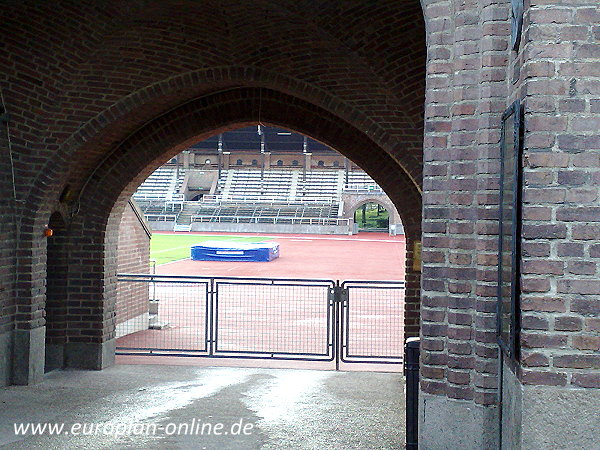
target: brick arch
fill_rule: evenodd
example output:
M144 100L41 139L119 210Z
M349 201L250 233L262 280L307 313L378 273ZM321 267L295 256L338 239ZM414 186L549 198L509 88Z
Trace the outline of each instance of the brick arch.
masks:
M47 160L44 168L31 183L24 213L21 218L19 251L22 256L19 260L19 271L33 274L30 281L22 284L17 296L26 300L33 306L27 308L29 319L16 323L17 327L43 326L44 290L46 261L38 255L45 250L46 240L36 231L44 227L53 209L77 209L72 205L58 203L58 198L68 184L75 196L87 180L94 175L94 169L108 157L117 144L154 119L170 112L195 98L203 98L204 94L215 91L223 93L230 92L240 86L273 87L278 91L321 108L338 119L364 132L377 145L388 152L394 166L400 162L415 185L419 185L421 167L412 156L398 151L403 146L396 137L392 137L369 115L319 87L282 74L251 66L225 66L215 68L201 69L168 78L125 96L76 129ZM418 315L415 311L413 320L416 326Z
M51 92L44 122L46 136L40 150L48 152L48 160L37 179L29 183L28 204L45 205L53 201L35 188L42 185L50 193L53 184L68 178L76 179L99 164L108 148L153 118L183 103L215 91L243 86L256 86L274 89L316 104L364 130L404 167L418 186L421 181L421 135L422 119L424 64L424 48L418 1L383 5L381 10L363 7L359 16L376 15L378 24L384 26L392 14L403 17L408 23L389 36L403 50L393 56L402 63L377 61L378 65L393 64L393 77L369 60L373 54L357 43L369 37L361 28L334 28L303 10L297 1L274 2L270 0L262 0L256 4L230 3L225 15L217 2L168 5L168 1L144 7L128 6L123 15L116 6L112 11L114 23L106 24L107 17L97 16L102 32L86 34L87 55L80 57ZM313 47L310 39L303 39L303 45L296 45L288 39L291 29L300 32L303 37L318 36L318 44ZM224 27L217 32L205 33L207 23L216 22ZM181 12L182 22L176 26L172 19L175 10ZM277 20L265 21L263 10L277 15ZM260 25L263 38L255 38L247 29L255 31ZM337 21L344 20L344 15L334 7L328 14L341 14ZM409 61L417 57L419 70Z
M317 105L357 128L366 131L374 142L391 155L420 189L421 181L421 163L405 152L399 152L402 142L389 136L374 118L318 87L283 74L252 66L221 66L192 71L167 78L138 90L122 98L90 119L69 136L48 161L32 186L43 185L45 190L31 189L27 203L35 209L37 204L41 210L32 216L24 217L25 222L31 217L44 221L64 184L72 180L74 190L81 188L75 183L85 176L84 172L92 170L123 137L133 133L158 116L165 114L182 104L213 93L234 90L241 86L273 89ZM405 127L412 129L414 125L408 122Z
M310 136L336 149L367 171L386 191L391 198L405 201L412 198L420 200L419 191L410 177L395 160L373 141L370 136L317 106L279 92L257 88L248 88L222 92L189 102L147 124L120 144L93 174L93 180L114 176L116 164L128 164L128 173L135 173L136 177L123 186L121 180L113 179L111 193L119 192L119 201L125 201L154 169L193 143L204 138L227 130L261 122L287 128ZM419 229L419 222L412 212L402 214L407 224L415 229ZM100 186L93 182L86 184L83 199L91 192L102 192L102 182ZM143 145L149 145L140 158L138 154L131 155ZM110 202L117 201L111 197ZM388 169L396 166L396 170Z
M111 155L92 173L81 196L77 212L70 225L70 264L67 294L68 302L84 305L96 319L85 329L67 331L67 338L75 352L85 348L95 359L88 360L90 367L100 367L109 362L114 336L114 301L116 293L116 257L117 233L120 217L127 200L139 185L152 171L191 144L201 139L230 129L257 123L259 108L261 123L287 128L310 136L336 149L366 170L399 205L403 205L403 214L408 241L418 240L420 235L420 195L413 182L387 153L373 142L368 135L321 108L285 94L265 89L248 88L224 92L189 102L149 123L118 145ZM413 303L413 308L407 307L407 334L416 334L418 327L418 274L410 271L412 254L408 251L407 298Z
M351 194L347 195L344 195L342 199L344 202L344 210L343 217L345 218L352 219L356 210L366 203L375 203L381 205L388 211L390 219L390 224L403 224L399 213L396 207L389 197L383 196L377 196L366 194L367 195L355 194Z

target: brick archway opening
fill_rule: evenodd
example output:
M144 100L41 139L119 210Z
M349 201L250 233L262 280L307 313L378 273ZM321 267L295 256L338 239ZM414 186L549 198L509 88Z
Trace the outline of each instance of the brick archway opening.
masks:
M374 203L383 207L389 213L389 225L397 225L402 228L402 221L401 216L395 204L386 195L379 196L375 196L371 194L358 194L356 195L346 195L343 197L344 205L344 212L343 217L346 218L353 219L357 210L362 206L369 203Z
M402 166L363 132L316 106L280 92L258 88L244 88L218 93L189 102L153 120L119 143L85 181L84 189L78 197L76 213L70 222L68 260L70 267L67 285L67 304L76 304L90 311L86 323L79 321L79 328L67 327L63 357L65 365L75 367L100 368L113 363L115 339L116 260L119 224L125 205L137 187L152 171L195 142L227 130L259 123L282 127L307 135L334 148L369 173L397 205L404 223L407 242L406 301L405 333L409 336L418 334L419 276L412 269L412 244L420 238L420 220L421 200L419 190ZM65 316L74 317L67 308Z

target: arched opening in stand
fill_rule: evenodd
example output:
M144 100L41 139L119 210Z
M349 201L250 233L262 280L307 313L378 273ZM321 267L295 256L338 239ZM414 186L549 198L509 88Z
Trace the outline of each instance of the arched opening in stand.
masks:
M373 202L364 203L354 211L354 221L357 225L359 231L364 231L377 232L386 231L389 229L390 221L390 214L384 206L379 203Z

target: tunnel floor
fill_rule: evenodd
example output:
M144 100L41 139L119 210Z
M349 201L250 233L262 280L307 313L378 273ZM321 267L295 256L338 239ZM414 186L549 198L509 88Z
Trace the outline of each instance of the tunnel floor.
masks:
M49 374L41 384L28 387L14 386L0 389L0 448L21 449L65 449L69 448L104 449L142 448L155 449L290 449L359 448L363 449L404 448L404 379L399 373L334 372L310 370L140 365L118 365L101 371L56 371ZM30 424L37 427L37 434L46 423L43 435L34 435Z

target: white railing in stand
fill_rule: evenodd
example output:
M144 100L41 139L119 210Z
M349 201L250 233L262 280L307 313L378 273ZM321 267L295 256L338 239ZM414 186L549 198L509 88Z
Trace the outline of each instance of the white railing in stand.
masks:
M158 222L176 222L177 218L177 214L145 214L145 219L149 222L153 221Z
M316 204L330 205L339 203L339 199L327 197L318 198L310 197L291 200L287 197L250 196L229 196L225 198L221 196L213 195L204 195L201 200L196 201L186 200L159 198L154 198L134 197L138 200L143 202L148 201L153 202L147 206L161 204L172 210L174 206L211 204L210 205L225 203L254 203L283 205Z
M377 185L352 184L345 184L342 192L346 193L367 194L382 195L384 194L383 190Z
M191 217L192 222L196 222L205 223L209 222L224 223L264 223L270 224L319 225L348 226L350 223L350 219L345 219L321 217L288 217L284 216L272 217L233 216L199 216L195 215Z
M170 201L173 202L178 203L182 203L185 199L185 198L184 194L172 194L170 197Z
M147 193L141 194L135 193L133 196L135 200L140 200L145 201L150 200L150 201L154 200L158 200L167 201L167 195L165 194L153 194Z
M329 198L303 198L300 200L291 201L286 197L253 196L229 196L225 197L213 195L204 195L201 201L193 202L186 201L185 204L209 204L232 203L265 203L281 205L294 205L310 203L313 204L325 204L329 205L338 203L339 199Z

